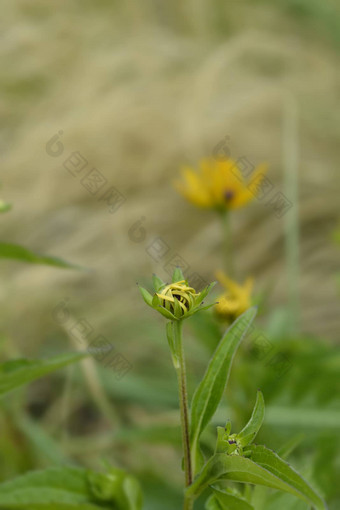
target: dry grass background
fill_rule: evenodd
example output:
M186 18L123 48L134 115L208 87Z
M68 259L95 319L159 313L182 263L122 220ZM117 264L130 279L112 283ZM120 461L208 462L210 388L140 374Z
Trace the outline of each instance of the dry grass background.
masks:
M155 263L145 249L159 235L170 246L169 258L178 253L207 280L213 279L215 270L221 267L221 235L219 221L213 214L195 209L175 193L172 184L182 163L194 164L228 134L233 157L245 156L254 163L269 162L269 177L280 191L283 186L283 119L288 96L293 96L298 109L301 242L301 274L302 330L337 342L340 327L339 302L334 276L338 268L339 252L330 239L339 218L339 64L340 21L337 15L338 2L318 0L254 1L191 0L186 2L59 0L57 4L40 0L14 0L2 4L0 61L1 65L0 89L1 197L13 203L14 210L1 218L1 239L20 243L40 252L56 255L91 269L86 272L66 271L7 262L1 264L0 329L7 338L9 354L40 356L48 351L62 351L70 347L67 337L50 313L63 298L69 298L69 305L75 317L86 317L98 333L104 333L141 372L152 372L149 359L168 361L161 319L154 327L135 287L136 280L145 283L154 270L165 278L164 263ZM255 275L257 292L269 290L269 309L286 304L287 292L284 249L284 223L256 200L249 208L240 211L232 217L239 276ZM63 168L63 162L74 151L78 151L126 196L126 203L113 215ZM90 414L80 412L88 391L83 385L72 393L74 429L99 432L94 442L71 439L67 450L89 465L98 463L98 450L104 454L112 444L112 437L100 433L108 429L97 420L93 430ZM124 465L143 465L143 458L153 464L155 472L181 483L176 469L168 475L168 464L178 465L178 455L170 448L141 447L121 452ZM48 384L35 386L31 401L51 404L41 423L53 435L60 435L64 417L59 415L63 402L53 400L57 389ZM122 413L122 422L157 423L157 413L151 415L132 399ZM58 159L46 154L46 143L61 129L65 153ZM136 244L128 230L143 216L146 239ZM128 376L117 388L121 399L136 390ZM173 412L159 416L163 423L176 422ZM155 400L162 398L159 386L153 388ZM163 387L171 382L164 368Z
M218 221L212 214L196 210L177 196L171 185L182 163L194 164L228 134L233 157L246 156L254 163L269 162L271 180L282 190L283 135L282 122L287 93L295 96L299 114L302 329L335 340L340 327L339 305L334 278L339 256L330 239L339 214L340 179L337 164L339 153L339 75L337 2L207 2L159 2L59 1L57 7L43 1L16 0L2 5L1 28L1 165L2 197L14 204L14 211L2 218L2 237L42 252L57 255L92 269L88 274L7 263L1 267L1 326L22 353L31 355L58 330L51 317L51 310L66 295L75 314L82 314L136 357L142 348L131 341L129 312L145 313L134 284L154 271L166 276L161 264L154 263L144 249L159 235L171 246L170 255L178 253L209 280L220 265L220 234ZM259 291L271 287L270 307L285 303L287 286L284 268L283 223L258 202L233 217L239 275L254 274ZM62 167L63 160L73 151L80 151L128 200L113 216ZM64 156L53 158L44 151L48 139L63 129ZM147 238L141 243L132 242L128 230L143 215Z

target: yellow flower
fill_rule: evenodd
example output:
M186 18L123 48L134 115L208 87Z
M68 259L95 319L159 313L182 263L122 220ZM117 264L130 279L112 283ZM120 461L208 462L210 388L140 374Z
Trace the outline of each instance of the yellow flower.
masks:
M251 307L251 295L253 287L253 278L248 278L243 285L240 285L226 276L221 270L215 275L226 291L217 299L218 302L215 307L216 312L223 318L234 320L248 309Z
M248 179L244 178L240 169L235 161L231 159L220 161L213 159L202 160L200 164L200 171L198 172L189 167L184 167L182 170L183 179L175 182L176 189L189 201L198 207L209 208L215 208L221 210L238 208L244 206L254 198L258 192L258 188L265 175L268 166L264 164L259 165L251 174Z

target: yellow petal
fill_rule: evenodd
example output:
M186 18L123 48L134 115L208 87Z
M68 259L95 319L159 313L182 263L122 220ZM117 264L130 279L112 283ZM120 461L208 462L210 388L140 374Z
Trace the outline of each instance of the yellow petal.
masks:
M211 202L210 197L208 191L203 184L201 179L195 171L188 167L184 167L182 170L183 180L181 181L176 181L175 184L176 189L188 200L198 206L203 207L211 207Z
M240 286L234 281L229 278L223 271L217 271L216 273L216 277L217 279L222 285L225 289L229 291L233 294L238 294L240 290Z

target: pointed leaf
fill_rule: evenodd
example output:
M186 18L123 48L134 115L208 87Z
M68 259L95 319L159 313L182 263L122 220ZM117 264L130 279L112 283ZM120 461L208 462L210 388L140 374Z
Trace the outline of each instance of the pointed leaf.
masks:
M254 510L253 506L249 504L246 500L238 496L219 489L213 488L214 497L220 506L220 510Z
M51 256L47 256L35 253L21 246L13 244L8 243L0 242L0 258L11 259L26 262L34 264L39 264L52 266L60 268L71 269L82 269L81 267L74 265L63 260L59 258Z
M229 375L231 367L235 354L240 343L247 331L256 314L257 308L253 307L240 316L225 333L210 361L208 367L202 380L195 392L192 400L191 411L191 427L190 436L193 455L197 448L199 437L212 418L221 400Z
M237 436L238 441L241 445L243 447L251 443L252 443L261 427L264 419L265 412L265 408L263 396L261 391L258 391L256 401L251 418L247 424L243 429Z
M236 455L215 454L208 462L196 478L191 486L187 490L189 497L197 497L207 487L213 484L219 480L229 480L238 482L264 486L292 494L306 502L313 505L318 510L324 510L327 508L322 500L293 469L294 476L281 473L279 469L268 470L268 464L264 461L263 466L256 463L251 459ZM299 483L295 478L296 475L300 479ZM284 479L280 478L283 474ZM248 448L252 449L253 445Z
M303 477L296 472L287 462L282 459L274 452L264 446L256 445L249 445L246 450L248 456L250 453L250 459L288 484L293 488L300 493L300 498L306 501L314 504L315 508L320 509L326 508L325 504L323 501L310 485L305 481Z
M0 364L0 396L10 392L16 388L24 385L48 374L68 365L77 362L89 354L85 353L68 353L56 357L44 360L31 360L21 359L9 361Z

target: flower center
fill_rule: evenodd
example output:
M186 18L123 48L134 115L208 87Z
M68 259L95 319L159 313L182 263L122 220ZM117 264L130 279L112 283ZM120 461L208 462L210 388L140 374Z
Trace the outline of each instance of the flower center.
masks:
M229 202L234 198L235 194L233 190L228 189L224 191L224 196L223 194L225 201Z
M195 290L187 285L188 282L182 281L180 282L174 283L166 286L161 292L157 294L162 301L163 306L167 308L173 313L175 310L175 299L182 309L182 313L185 313L190 310L192 298L197 296Z

